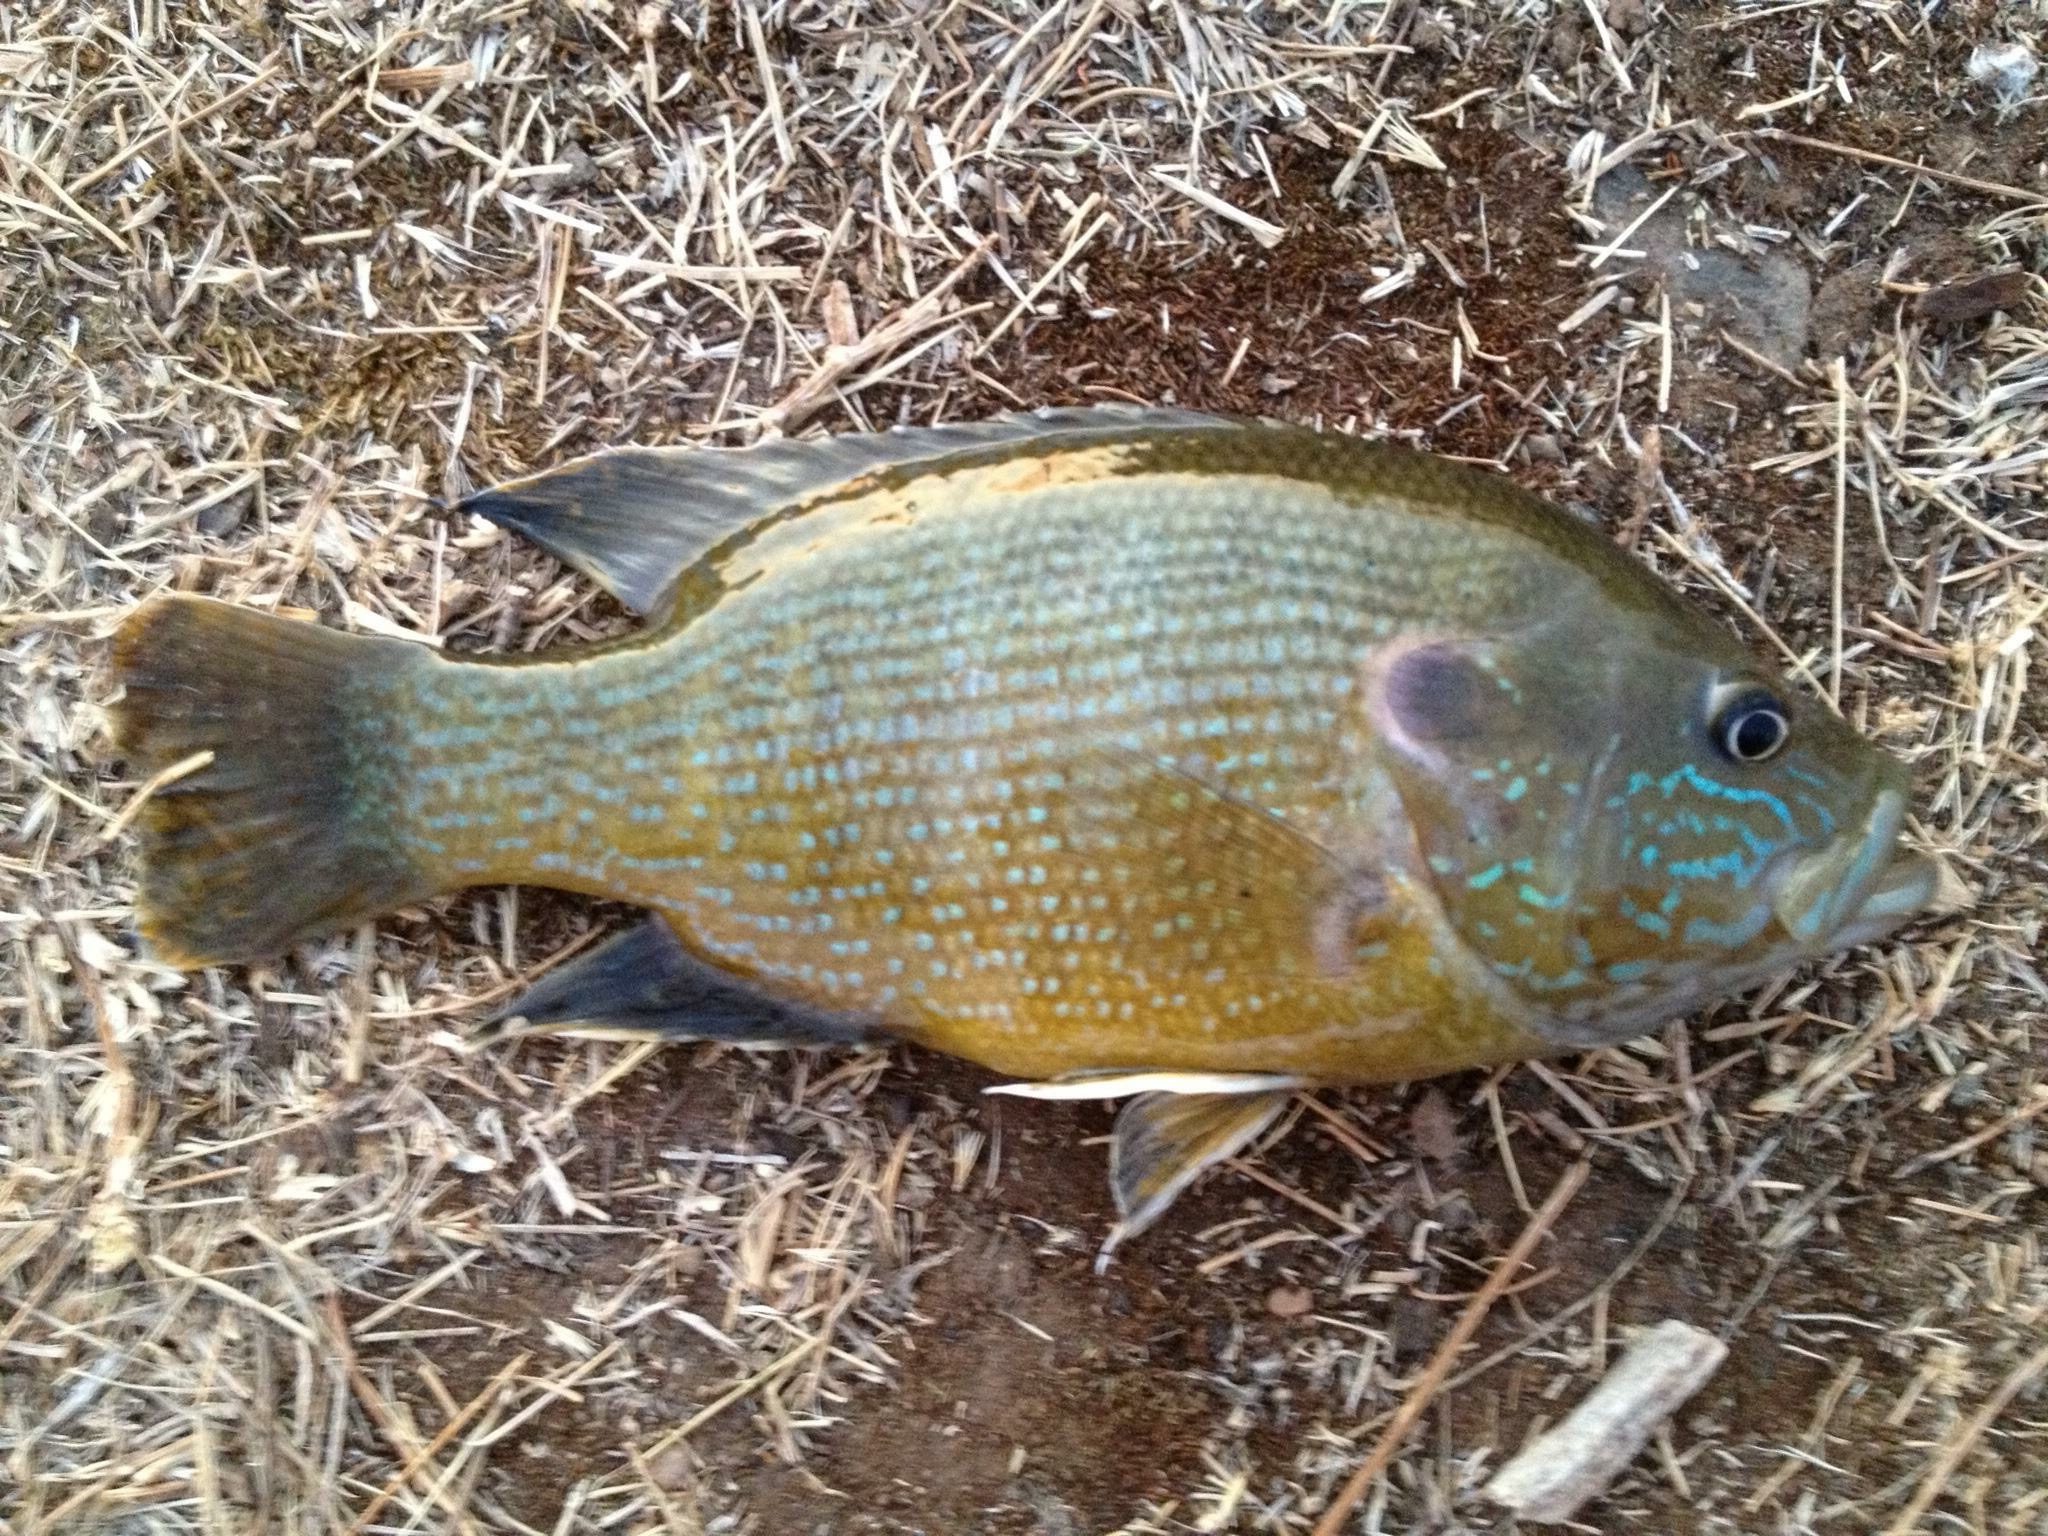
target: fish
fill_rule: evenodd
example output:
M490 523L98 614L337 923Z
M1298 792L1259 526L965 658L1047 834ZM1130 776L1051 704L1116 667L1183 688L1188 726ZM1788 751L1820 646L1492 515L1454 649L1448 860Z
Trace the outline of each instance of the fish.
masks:
M1151 1224L1198 1173L1259 1139L1304 1089L1400 1082L1624 1041L1809 960L1884 938L1929 908L1939 865L1903 840L1910 773L1586 521L1486 469L1347 434L1169 408L1089 407L727 448L617 446L474 494L460 506L559 557L644 621L624 637L515 657L467 655L178 594L153 598L122 621L112 643L114 747L143 775L135 922L147 951L181 969L265 959L300 941L465 887L523 882L636 905L646 918L544 976L477 1029L480 1043L549 1031L779 1048L905 1043L978 1062L1026 1097L1120 1099L1109 1160L1117 1220L1102 1253Z

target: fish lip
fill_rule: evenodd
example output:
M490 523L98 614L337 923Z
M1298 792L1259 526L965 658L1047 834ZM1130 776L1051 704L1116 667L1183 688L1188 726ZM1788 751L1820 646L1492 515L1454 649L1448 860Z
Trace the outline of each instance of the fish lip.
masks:
M1908 802L1903 790L1888 786L1878 793L1859 836L1840 838L1789 865L1777 881L1772 895L1773 910L1784 930L1815 952L1851 947L1892 932L1932 903L1938 885L1939 865L1925 855L1896 845Z
M1839 931L1837 942L1843 947L1857 946L1884 937L1935 906L1942 882L1943 868L1933 858L1909 849L1896 850L1865 894L1862 903Z

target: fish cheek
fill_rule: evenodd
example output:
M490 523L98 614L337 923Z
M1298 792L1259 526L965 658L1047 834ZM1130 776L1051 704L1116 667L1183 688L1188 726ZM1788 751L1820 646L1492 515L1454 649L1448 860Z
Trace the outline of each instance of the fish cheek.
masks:
M1581 742L1576 749L1559 727L1590 719L1598 705L1564 664L1547 665L1540 634L1513 640L1423 641L1394 653L1367 679L1365 694L1380 758L1397 790L1422 877L1434 891L1444 917L1464 945L1497 976L1531 989L1533 999L1549 1006L1584 977L1586 953L1575 929L1581 857L1570 836L1581 780L1591 777Z

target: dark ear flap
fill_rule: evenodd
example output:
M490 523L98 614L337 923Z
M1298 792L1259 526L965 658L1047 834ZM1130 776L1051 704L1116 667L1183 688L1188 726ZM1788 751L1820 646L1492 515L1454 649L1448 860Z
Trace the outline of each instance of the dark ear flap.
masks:
M1499 712L1503 692L1466 643L1430 642L1401 651L1390 660L1382 675L1380 697L1388 725L1404 740L1433 747L1452 747L1476 737Z

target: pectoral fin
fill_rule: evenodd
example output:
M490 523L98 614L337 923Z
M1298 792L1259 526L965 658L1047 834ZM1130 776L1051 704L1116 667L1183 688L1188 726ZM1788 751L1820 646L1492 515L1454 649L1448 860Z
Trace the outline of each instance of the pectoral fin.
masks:
M859 1043L874 1037L871 1027L862 1019L828 1013L778 999L693 954L664 920L652 917L550 973L477 1029L472 1043L482 1045L525 1033L571 1033L593 1037L709 1041L756 1047L787 1047Z
M1393 915L1375 849L1327 846L1308 831L1219 784L1205 762L1158 757L1120 746L1092 748L1070 774L1070 791L1022 851L1030 864L1063 865L1057 885L1103 896L1124 933L1128 966L1160 986L1222 972L1284 984L1318 985L1344 979L1387 934Z
M1149 1092L1130 1100L1117 1117L1111 1150L1110 1177L1120 1219L1100 1250L1096 1270L1105 1269L1112 1250L1153 1223L1200 1172L1243 1149L1273 1123L1289 1100L1288 1089L1233 1094Z

